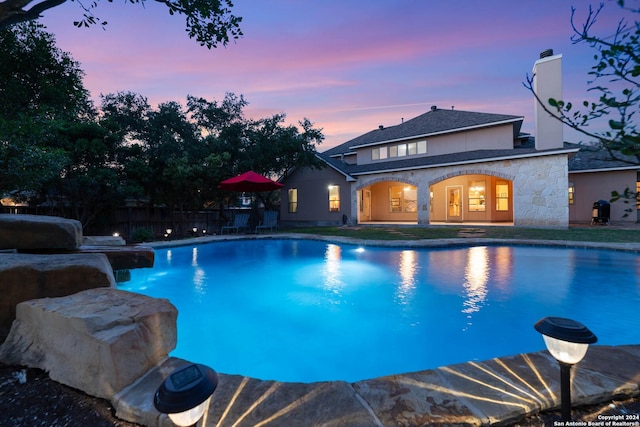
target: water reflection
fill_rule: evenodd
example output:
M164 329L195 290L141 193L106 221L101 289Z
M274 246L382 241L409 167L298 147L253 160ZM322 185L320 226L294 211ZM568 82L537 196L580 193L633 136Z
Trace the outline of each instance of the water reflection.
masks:
M481 309L484 304L487 294L487 284L489 277L489 260L487 247L473 247L468 250L467 262L465 270L465 281L463 285L466 293L466 298L463 304L464 308L462 312L468 314L470 319L472 313L477 312Z
M341 268L342 250L340 246L333 244L328 244L325 253L325 259L324 268L322 273L325 288L335 294L339 294L340 289L343 285Z
M494 255L491 263L492 269L492 282L496 288L505 291L512 285L514 259L513 248L511 247L498 247L494 249Z
M192 250L192 260L191 265L195 267L196 266L198 265L198 248L196 247L195 246Z
M403 250L400 254L400 261L398 265L398 271L401 278L401 282L398 291L398 297L400 301L400 304L408 304L415 292L416 286L417 258L417 253L413 250Z
M207 277L205 271L201 268L197 268L194 272L193 280L194 288L197 294L203 295L206 293L207 281Z

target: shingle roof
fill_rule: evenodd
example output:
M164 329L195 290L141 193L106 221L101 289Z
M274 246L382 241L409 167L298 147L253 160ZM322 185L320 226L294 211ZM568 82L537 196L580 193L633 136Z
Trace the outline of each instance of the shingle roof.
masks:
M439 109L437 108L398 125L374 130L357 137L338 146L328 150L323 153L330 156L350 152L353 147L359 146L413 138L441 133L454 132L469 128L490 126L506 122L521 122L524 117L510 115ZM516 136L519 131L519 125L515 131Z
M607 151L602 149L597 149L593 147L578 145L580 144L570 144L581 150L568 160L568 170L571 172L577 172L591 170L622 169L640 169L640 165L637 164L637 159L630 156L625 156L618 153L616 156L628 160L613 160Z

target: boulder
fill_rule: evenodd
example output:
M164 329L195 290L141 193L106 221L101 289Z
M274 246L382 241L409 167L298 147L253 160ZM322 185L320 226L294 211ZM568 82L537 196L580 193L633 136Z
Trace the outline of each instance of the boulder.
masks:
M82 243L82 227L80 221L50 216L32 215L0 214L0 249L10 249L14 248L20 250L24 249L35 250L71 250L79 248Z
M42 369L48 372L52 379L95 396L110 400L119 392L165 360L175 347L177 340L176 320L178 311L167 299L158 299L111 288L98 288L59 298L47 298L23 302L17 306L17 318L5 343L0 346L0 361L9 364L18 364Z
M16 315L16 305L21 302L34 299L48 297L59 297L74 294L80 291L100 287L115 287L116 283L111 266L106 255L98 253L84 254L56 254L44 255L30 254L0 253L0 311L0 342L5 338Z

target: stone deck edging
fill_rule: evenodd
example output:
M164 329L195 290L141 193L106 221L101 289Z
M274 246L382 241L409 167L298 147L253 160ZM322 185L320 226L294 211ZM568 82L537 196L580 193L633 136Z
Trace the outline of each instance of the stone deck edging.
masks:
M351 383L340 381L305 383L291 383L261 380L242 376L219 373L219 384L200 426L237 427L262 426L277 427L320 425L338 427L346 427L450 425L467 426L510 425L532 413L560 409L559 364L545 350L477 362L470 362L416 372L388 376ZM591 346L584 360L573 371L573 405L578 406L634 397L640 395L640 345L624 346ZM170 358L140 381L121 392L113 401L117 417L150 426L167 426L171 424L153 408L152 397L162 380L186 361Z
M309 383L289 383L263 380L220 373L220 381L207 413L199 425L220 427L324 425L338 427L361 427L443 425L475 426L494 425L509 425L533 413L560 409L559 364L546 350L476 362L469 362L422 371L388 376L351 383L340 381ZM621 346L591 346L585 358L573 371L573 406L580 406L640 396L640 345ZM171 247L220 241L246 239L309 239L370 246L411 247L445 247L506 244L604 249L640 252L640 243L605 243L562 241L473 238L403 241L362 240L342 237L319 236L294 233L279 233L270 235L208 236L179 241L145 243L155 248ZM149 374L154 380L142 380L124 391L113 404L119 417L125 419L136 414L149 425L168 426L169 422L152 408L148 399L171 370L160 367ZM187 362L169 357L166 363L173 367Z

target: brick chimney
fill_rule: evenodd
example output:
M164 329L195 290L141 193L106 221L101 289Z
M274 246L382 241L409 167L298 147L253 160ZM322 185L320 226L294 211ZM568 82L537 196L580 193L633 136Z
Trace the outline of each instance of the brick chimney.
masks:
M533 69L533 88L539 99L553 112L553 108L548 103L549 98L553 98L557 100L562 99L562 54L554 55L552 49L543 51L540 55L540 59L535 62ZM564 140L563 135L563 124L558 120L550 116L534 98L535 106L534 112L535 130L535 149L540 150L562 148Z

